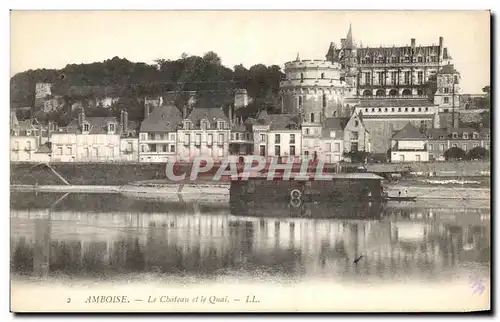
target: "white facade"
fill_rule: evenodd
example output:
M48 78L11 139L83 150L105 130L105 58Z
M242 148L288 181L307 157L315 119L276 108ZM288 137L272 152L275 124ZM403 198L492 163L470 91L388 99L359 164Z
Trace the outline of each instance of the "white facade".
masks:
M141 132L139 136L139 141L138 143L140 150L139 162L152 162L154 163L159 162L167 162L177 156L177 132Z
M429 155L428 151L395 151L391 152L391 163L413 162L425 162L429 161Z
M10 136L10 144L11 148L10 159L13 162L47 162L48 154L35 153L39 147L39 138L32 136Z
M337 163L343 160L343 153L344 149L343 144L343 137L337 137L335 131L331 131L330 138L321 138L321 150L319 154L319 160L326 163Z
M179 157L190 159L199 156L210 157L214 159L214 161L219 161L228 156L229 147L230 131L223 121L223 125L216 129L209 129L205 130L201 129L190 129L189 124L182 129L177 131L178 139L177 148Z
M121 159L122 161L131 162L135 162L139 161L139 141L137 137L130 137L124 138L123 136L120 140L120 153Z
M76 133L54 132L52 135L52 154L51 161L56 162L92 162L115 161L120 161L121 157L120 152L120 134L88 134L84 133L80 134Z

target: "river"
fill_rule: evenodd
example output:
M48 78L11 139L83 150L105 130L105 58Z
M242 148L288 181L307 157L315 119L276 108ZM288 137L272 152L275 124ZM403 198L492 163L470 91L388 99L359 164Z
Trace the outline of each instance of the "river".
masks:
M490 209L488 203L466 204L462 201L427 203L389 203L385 205L351 205L317 203L294 205L283 203L231 206L224 200L206 202L179 200L142 199L113 194L11 193L11 270L13 305L19 310L34 310L27 298L45 297L44 310L111 310L111 306L89 306L84 302L88 294L127 294L128 298L139 296L136 301L144 305L141 309L122 306L112 310L161 311L155 303L147 305L152 294L165 294L163 288L169 288L169 294L191 296L194 292L219 292L217 296L242 297L224 308L219 304L203 307L197 311L252 310L268 311L281 310L307 310L313 306L318 310L423 310L440 311L485 308L489 307L490 255ZM186 310L191 307L173 303L168 310ZM259 299L247 304L250 292ZM332 295L336 301L327 300Z

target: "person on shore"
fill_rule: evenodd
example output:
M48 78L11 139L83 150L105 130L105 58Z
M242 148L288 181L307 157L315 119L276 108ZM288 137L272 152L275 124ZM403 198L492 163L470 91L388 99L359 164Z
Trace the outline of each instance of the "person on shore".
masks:
M399 191L399 197L401 197L401 191Z

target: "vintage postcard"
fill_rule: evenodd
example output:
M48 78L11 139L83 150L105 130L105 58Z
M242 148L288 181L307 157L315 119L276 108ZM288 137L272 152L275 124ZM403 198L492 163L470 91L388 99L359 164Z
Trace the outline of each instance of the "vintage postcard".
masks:
M11 312L462 312L490 310L491 234L490 11L11 11L10 138L10 230Z

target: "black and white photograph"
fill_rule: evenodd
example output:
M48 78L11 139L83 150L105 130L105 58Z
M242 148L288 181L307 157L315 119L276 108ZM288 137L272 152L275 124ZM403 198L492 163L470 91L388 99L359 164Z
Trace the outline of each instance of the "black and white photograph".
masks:
M11 10L10 15L10 134L10 310L15 313L102 312L247 312L482 312L491 310L491 108L491 11L346 11L332 10L284 11L80 10Z

